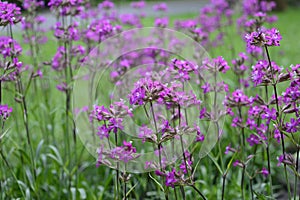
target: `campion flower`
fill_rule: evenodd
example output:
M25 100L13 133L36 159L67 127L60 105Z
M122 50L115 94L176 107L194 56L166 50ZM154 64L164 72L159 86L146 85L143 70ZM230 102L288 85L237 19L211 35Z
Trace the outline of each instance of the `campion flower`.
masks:
M140 154L136 153L136 148L132 146L132 142L128 142L124 140L122 146L118 146L110 150L107 150L102 147L100 147L97 151L98 154L97 165L98 166L102 164L110 164L110 162L109 160L121 161L125 163L127 163L130 161L139 157L139 155Z
M120 21L125 25L127 25L139 28L143 27L142 22L141 24L141 20L139 16L135 14L122 14L120 17Z
M6 26L9 24L13 25L21 21L21 10L17 5L13 3L3 2L1 0L0 5L0 26Z
M2 54L3 58L11 57L11 56L15 57L20 55L22 51L22 49L20 45L14 40L9 37L5 36L0 36L0 54Z
M243 3L243 7L244 13L250 16L260 11L265 12L267 12L272 11L273 7L274 9L276 5L274 1L269 1L271 2L266 1L252 0L244 0Z
M123 146L117 147L111 150L110 154L110 158L114 159L115 160L121 161L125 163L128 163L129 161L134 159L138 157L138 155L136 153L136 149L137 148L133 147L131 142L123 141Z
M121 99L119 102L115 102L112 104L111 104L109 108L106 108L106 107L102 105L102 106L95 105L94 108L91 112L90 117L90 121L94 119L100 122L105 121L112 123L112 126L117 125L121 122L120 118L121 119L127 116L131 117L133 116L132 111L126 104L125 106L125 101Z
M24 0L23 3L23 8L29 11L31 11L35 10L40 7L44 7L45 4L44 1L40 0Z
M138 137L143 140L142 141L144 144L146 141L154 143L157 141L157 137L153 132L153 130L149 128L145 125L143 125L139 128L139 132Z
M210 92L211 91L211 87L209 83L207 82L205 82L204 85L201 86L201 90L202 89L204 94L206 94Z
M266 177L268 177L269 173L269 171L265 168L261 168L263 169L259 172Z
M191 153L190 155L189 151L186 150L184 153L186 160L185 162L183 158L182 161L182 162L179 167L180 169L183 173L183 174L187 174L188 173L187 170L191 170L190 171L192 170L192 165L193 163L191 157Z
M296 119L295 118L291 118L290 121L285 124L286 132L290 133L294 133L299 132L300 128L300 118Z
M168 26L169 22L168 18L166 17L162 18L156 18L154 23L156 27L165 28Z
M114 6L114 3L108 0L106 0L104 1L98 5L98 8L101 9L109 10L114 8L115 4Z
M0 118L4 121L8 120L7 119L10 115L13 110L10 106L9 108L8 105L0 105Z
M249 59L248 58L245 53L241 52L240 54L239 52L239 57L233 60L232 61L234 73L238 75L243 75L248 68L245 64L245 61Z
M279 144L281 140L281 135L279 130L276 128L274 131L274 137L277 141Z
M206 68L210 71L215 72L213 73L219 72L226 73L230 68L230 67L227 62L222 56L218 56L217 58L213 58L212 61L210 61L207 59L204 60L202 64Z
M250 137L249 136L246 140L249 144L251 146L258 145L256 144L261 144L261 140L260 137L254 134L251 134Z
M282 37L279 32L276 28L271 28L273 29L268 29L264 30L262 29L258 31L251 32L250 34L246 34L245 38L248 47L255 46L265 46L263 45L270 46L280 46L280 40L282 40Z
M245 95L243 91L239 89L236 89L232 94L232 96L226 96L225 103L228 107L234 107L243 106L247 106L251 105L252 101L249 97Z
M90 25L89 24L87 30L85 30L85 38L89 41L101 42L102 41L106 38L118 32L121 28L120 26L114 26L112 25L110 20L106 19L99 19L101 20L96 20L92 21Z
M141 9L145 7L146 5L145 1L135 1L137 2L132 2L131 5L131 7L138 9Z
M275 108L269 108L265 107L264 111L261 115L262 120L263 119L266 119L266 121L267 119L266 124L270 124L271 119L272 120L276 120L277 118L277 112Z
M281 155L278 157L277 158L278 161L277 166L280 166L281 164L281 163L294 167L296 166L296 162L294 156L292 154L288 153L283 153L285 154Z
M50 0L48 4L48 5L52 11L57 11L59 15L64 16L70 16L68 15L74 16L79 15L83 12L84 8L85 3L86 5L86 0Z
M59 39L64 40L70 40L77 41L79 40L81 36L80 37L80 32L78 28L79 24L78 22L75 22L67 27L66 29L63 27L61 22L57 22L54 29L54 36Z
M109 130L106 126L105 124L103 125L98 127L97 135L98 135L101 140L105 139L103 138L108 138L109 136Z
M271 84L274 78L276 81L277 77L276 74L280 73L282 70L282 68L278 66L275 62L272 61L271 63L271 67L269 66L269 62L266 60L260 60L253 66L252 67L251 78L255 86L262 84ZM279 77L278 80L280 80Z
M225 152L224 151L225 155L229 154L229 152L230 152L234 153L238 151L230 146L232 145L228 145L227 147L226 145Z
M174 186L178 181L176 177L176 171L174 167L172 170L172 171L166 173L165 178L166 176L166 180L165 182L166 186L174 188Z
M168 8L166 3L162 2L162 3L157 4L153 6L153 9L156 11L164 11L162 12L167 11L167 7Z
M65 63L65 56L66 52L65 47L61 46L59 47L58 47L57 51L53 58L51 63L52 67L52 69L57 70L55 71L60 71L66 68L67 63Z
M131 92L128 97L131 105L143 105L149 102L152 102L158 100L160 97L161 99L161 92L166 88L163 84L158 81L153 81L153 80L149 78L144 78L146 79L141 79L135 83L135 87L134 88Z
M201 132L199 127L196 128L197 132L197 133L195 141L198 142L203 142L205 139L205 135Z

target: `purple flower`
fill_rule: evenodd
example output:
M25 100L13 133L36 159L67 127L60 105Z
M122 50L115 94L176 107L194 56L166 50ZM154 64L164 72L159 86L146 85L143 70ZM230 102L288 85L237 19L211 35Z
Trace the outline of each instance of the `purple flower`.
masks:
M266 177L268 177L269 173L269 171L265 168L261 168L263 169L259 172L262 174Z
M231 126L234 127L239 127L240 126L242 122L241 118L237 117L235 117L232 121L232 122Z
M281 164L284 160L284 155L279 155L281 156L277 157L278 162L277 165L278 166L282 165Z
M265 112L261 114L261 118L263 119L267 119L267 122L265 123L270 124L271 119L272 120L276 120L277 116L277 112L275 108L269 108L265 107L264 111Z
M112 131L116 134L120 128L121 131L122 129L123 131L124 127L122 124L123 120L122 118L110 118L109 120L108 129L110 131Z
M98 5L99 10L100 9L103 9L108 10L114 8L114 3L108 0L106 0L104 1Z
M250 130L254 130L252 129L257 128L257 125L255 120L250 118L248 118L246 123Z
M138 137L141 138L143 143L145 143L146 140L149 139L153 141L156 141L156 135L154 134L153 133L152 129L148 128L146 125L142 125L139 129L139 132Z
M230 68L230 67L225 59L221 56L218 57L213 59L213 61L217 67L218 71L221 71L222 73L226 73L226 70L227 72Z
M249 138L246 139L246 140L249 144L251 146L255 146L253 145L260 144L261 143L260 139L257 135L251 134Z
M40 0L24 0L23 3L23 8L27 10L35 10L39 7L44 7L44 1Z
M123 141L123 146L115 147L115 148L111 150L110 155L109 155L111 159L122 161L126 163L130 162L129 161L134 159L138 157L139 156L135 154L136 152L136 148L132 146L132 144L131 142Z
M200 112L199 118L202 119L206 117L207 113L206 107L205 107L201 109Z
M21 21L21 10L17 5L13 3L3 2L1 0L0 5L0 26L5 26L9 24L13 25Z
M186 150L184 153L186 160L185 162L183 158L182 160L182 164L181 162L180 168L183 174L187 174L187 170L191 170L191 167L193 163L191 159L191 154Z
M276 128L274 131L274 137L277 141L279 144L281 140L281 135L279 130Z
M57 70L55 71L60 71L64 69L66 67L65 58L64 56L66 52L64 47L63 46L59 46L61 47L58 47L57 51L52 60L51 66L52 64L52 69Z
M158 4L157 4L153 6L153 9L156 11L166 11L167 9L167 4L163 2Z
M288 121L285 126L286 130L286 132L293 133L298 132L300 129L300 118L299 118L296 120L295 118L291 118L289 123Z
M172 126L171 128L170 124L168 120L164 120L162 123L161 128L162 135L163 134L167 132L171 132L169 131L172 130Z
M167 17L163 17L165 18L156 18L155 21L155 26L157 27L164 28L168 26L169 21Z
M235 90L232 94L232 96L235 102L239 103L242 102L240 103L245 103L249 102L249 98L245 95L243 91L239 89Z
M261 30L257 32L256 31L249 33L251 34L246 34L245 38L248 47L255 46L261 46L265 45L270 46L280 46L280 41L282 38L278 30L274 28L271 29Z
M194 127L196 128L197 133L196 138L196 142L203 142L205 138L204 134L202 133L199 126Z
M3 121L6 121L13 109L9 107L7 106L9 105L0 105L0 116Z
M174 188L174 186L178 181L175 175L176 175L176 171L173 167L172 171L168 172L167 172L165 176L166 176L166 180L165 182L166 186Z
M15 57L21 54L22 50L21 46L14 40L9 37L5 36L0 36L0 54L2 54L3 58L5 58L13 56Z
M138 9L144 8L146 5L145 1L135 1L137 2L132 2L131 5L131 7Z
M55 87L60 91L63 92L67 91L68 87L66 83L64 82L63 82L59 84Z
M234 167L239 167L244 168L244 164L239 160L236 160L233 164Z
M66 16L70 15L74 16L79 15L83 12L84 8L85 1L83 0L50 0L48 4L48 5L52 11L56 11L62 16Z
M97 135L99 136L102 141L103 139L104 138L108 138L109 136L109 129L105 126L107 125L101 125L103 126L99 126L98 129Z
M201 89L203 89L203 93L205 94L209 92L210 92L210 87L211 87L209 83L208 82L204 82L206 83L202 86L201 85Z

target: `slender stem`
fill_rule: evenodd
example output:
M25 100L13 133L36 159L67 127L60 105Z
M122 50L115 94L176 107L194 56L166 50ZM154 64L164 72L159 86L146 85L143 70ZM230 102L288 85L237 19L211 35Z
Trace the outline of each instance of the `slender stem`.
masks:
M174 187L174 190L175 200L178 200L176 189L176 187Z
M191 185L191 186L200 196L203 200L207 200L205 196L201 193L201 191L197 189L194 185Z
M270 158L270 146L269 148L270 144L271 135L270 132L269 127L268 125L267 134L267 140L266 149L267 155L268 169L270 176L269 174L270 190L270 194L272 198L273 196L272 175L271 171ZM268 88L269 87L265 86L265 94L267 103L267 107L269 108L268 97L269 96L268 93ZM252 184L252 180L249 182ZM252 187L252 185L250 186ZM253 194L252 195L253 197Z
M244 200L245 198L244 190L244 186L245 172L245 167L244 165L242 173L241 186L242 199Z
M299 140L297 145L296 161L296 169L295 167L296 172L298 172L299 166L299 154L300 146L298 144L299 144ZM299 177L295 176L294 192L294 200L298 199L297 198L297 194L298 182L298 178ZM300 199L300 194L299 197Z
M152 115L155 128L155 129L157 136L158 148L159 160L160 170L162 171L161 151L161 147L160 138L161 137L159 133L158 132L157 124L154 112L154 110L152 102L150 102L150 107Z
M25 198L23 199L26 199L25 195L20 185L16 176L11 167L2 151L2 149L0 149L0 153L1 157L3 160L5 164L8 168L12 175L19 188L21 193L23 194L21 195Z
M225 173L222 178L223 179L222 183L223 181L222 186L222 200L224 200L225 193L225 189L226 179L227 173Z
M281 142L284 159L285 159L285 149L284 138L283 133L281 129L282 123L280 111L279 107L278 96L277 89L276 85L277 85L275 81L274 80L274 72L271 61L269 53L267 46L268 45L265 45L265 49L267 56L269 64L269 66L271 70L273 83L272 83L274 91L275 97L276 105L278 120L278 124L281 137ZM284 162L284 166L285 178L287 183L288 193L289 199L291 199L291 194L289 181L288 177L286 164Z
M183 138L181 134L180 137L181 148L183 156L186 173L187 173L189 177L189 172L187 166L187 160L185 154L185 152L183 144ZM181 126L181 122L180 118L181 114L181 110L180 105L178 105L179 121L179 127Z
M127 200L126 192L127 190L127 183L125 179L124 182L124 200ZM127 174L123 175L126 176L126 175Z
M120 188L119 183L119 162L117 162L117 175L116 180L117 178L116 182L117 192L116 199L119 199L119 193L120 191L119 186ZM117 147L118 141L117 134L115 134L115 143Z
M250 178L250 185L251 195L251 199L254 200L254 194L253 187L252 178Z
M185 200L186 200L186 198L185 191L183 186L180 186L180 190L182 195L182 199Z
M244 127L241 127L242 142L242 146L243 148L241 149L244 149L245 145L245 136ZM244 121L242 119L242 110L241 106L238 106L238 108L239 118L242 120L240 121Z

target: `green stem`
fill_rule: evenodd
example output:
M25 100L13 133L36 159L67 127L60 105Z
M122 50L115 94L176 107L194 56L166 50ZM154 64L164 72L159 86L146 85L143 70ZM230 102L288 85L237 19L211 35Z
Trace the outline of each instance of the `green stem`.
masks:
M278 128L280 132L281 138L281 139L282 150L283 154L285 160L285 146L283 133L281 129L282 124L280 111L279 107L278 96L277 89L276 85L277 85L275 81L274 80L274 72L271 61L269 53L267 46L266 44L265 47L265 48L269 64L269 66L271 70L272 75L272 79L273 83L272 83L275 96L276 105L278 120ZM289 200L291 199L291 194L289 181L288 177L286 164L284 162L284 167L285 177L287 184Z
M244 186L245 172L245 167L244 165L242 173L241 186L242 200L246 199L245 198L244 190Z
M201 191L197 189L194 185L191 185L191 186L199 195L203 200L207 200L205 196L201 193Z
M225 173L222 178L223 182L222 180L222 200L224 200L225 193L225 189L226 179L227 173Z

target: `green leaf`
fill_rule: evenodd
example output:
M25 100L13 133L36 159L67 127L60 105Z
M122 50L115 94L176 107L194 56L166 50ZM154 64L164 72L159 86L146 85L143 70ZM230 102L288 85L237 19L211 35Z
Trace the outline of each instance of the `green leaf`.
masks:
M223 174L221 167L219 165L216 160L211 154L210 152L208 155L209 157L213 162L217 168L221 175L222 174Z
M126 193L126 196L124 197L123 199L126 199L133 190L138 185L138 183L135 184L133 187L131 187L131 189ZM127 197L125 198L125 197Z
M163 192L165 192L163 187L155 178L151 176L151 173L148 173L149 177L156 183Z

